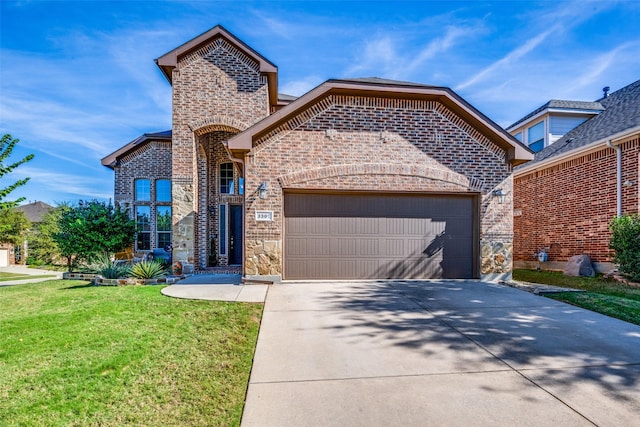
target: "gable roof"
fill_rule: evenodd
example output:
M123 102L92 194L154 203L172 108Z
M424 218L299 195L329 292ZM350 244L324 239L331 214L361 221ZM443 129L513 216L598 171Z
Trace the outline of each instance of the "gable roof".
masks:
M392 97L399 98L437 100L450 109L506 151L508 161L515 165L523 163L532 159L533 155L532 151L517 140L493 121L480 112L449 88L377 78L357 78L345 80L333 79L327 81L315 88L275 113L267 117L243 132L232 137L228 142L228 147L230 151L238 153L249 151L253 145L253 141L322 99L332 94L344 95Z
M24 213L27 218L33 223L38 223L42 222L43 217L50 211L54 209L53 206L50 205L41 201L34 202L16 207L15 209Z
M112 169L114 168L119 157L122 157L145 142L153 140L160 141L171 141L172 137L172 131L169 130L151 133L146 133L135 139L119 149L105 157L101 161L102 165Z
M567 133L561 138L536 154L533 161L521 168L527 169L541 162L564 155L568 155L573 151L582 149L594 143L604 142L608 139L615 139L632 132L640 132L640 80L639 80L597 101L603 106L604 110Z
M213 40L220 37L224 39L259 64L259 72L267 76L268 82L270 105L278 105L277 78L277 67L271 62L220 25L218 25L185 43L156 59L156 63L169 82L172 83L172 71L177 65L179 58L209 43Z
M584 101L556 100L551 100L515 122L506 128L507 130L511 130L546 110L558 112L567 111L577 111L597 114L605 108L599 101L590 102Z

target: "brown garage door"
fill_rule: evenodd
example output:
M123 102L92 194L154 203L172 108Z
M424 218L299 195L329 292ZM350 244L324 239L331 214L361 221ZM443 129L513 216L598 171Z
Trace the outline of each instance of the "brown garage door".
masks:
M285 238L284 279L354 279L377 278L476 278L477 267L474 261L477 244L475 233L475 196L434 195L285 193Z

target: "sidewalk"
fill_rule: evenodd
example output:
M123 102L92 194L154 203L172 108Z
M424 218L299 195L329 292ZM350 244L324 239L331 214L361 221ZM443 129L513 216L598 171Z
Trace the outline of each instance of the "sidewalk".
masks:
M31 268L21 265L13 265L5 267L0 267L0 272L15 274L22 274L32 276L48 275L52 277L27 278L16 280L0 281L0 286L5 286L39 282L58 279L62 279L62 272Z

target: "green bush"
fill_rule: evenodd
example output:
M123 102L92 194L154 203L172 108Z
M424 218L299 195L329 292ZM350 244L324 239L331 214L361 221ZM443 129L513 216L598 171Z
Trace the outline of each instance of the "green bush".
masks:
M155 279L163 277L166 275L166 268L162 262L154 260L155 261L142 261L135 264L131 267L131 275L136 278L141 279Z
M88 264L84 266L87 271L98 274L107 279L116 279L130 276L130 266L121 262L121 261L112 260L112 255L108 253L103 253L92 258Z
M631 215L626 215L613 219L610 224L611 235L609 248L615 250L614 260L619 266L620 271L628 276L634 281L640 281L640 217L636 214Z

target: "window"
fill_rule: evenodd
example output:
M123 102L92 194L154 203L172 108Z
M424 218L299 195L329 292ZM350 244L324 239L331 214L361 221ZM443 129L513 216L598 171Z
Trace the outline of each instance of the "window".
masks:
M528 129L527 141L528 141L529 148L535 152L541 151L544 147L544 122L540 122L535 125L529 128Z
M519 132L515 135L514 136L518 141L523 142L523 135L522 131L520 132Z
M150 201L150 179L135 179L135 201Z
M136 218L137 232L136 246L137 250L151 250L151 243L150 239L151 235L150 218L150 206L136 206L135 211Z
M156 210L156 220L157 242L156 246L160 248L165 248L171 246L171 206L158 206Z
M233 163L223 163L219 165L220 171L220 194L234 194L234 182Z
M157 179L156 182L156 202L171 202L172 197L171 190L171 181L166 179Z
M226 255L227 250L226 249L226 205L219 205L219 241L220 255Z

